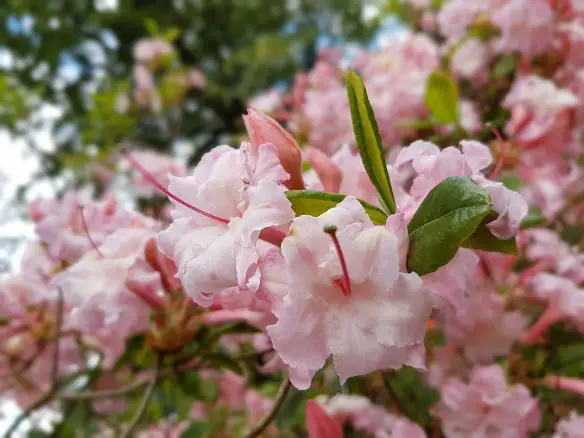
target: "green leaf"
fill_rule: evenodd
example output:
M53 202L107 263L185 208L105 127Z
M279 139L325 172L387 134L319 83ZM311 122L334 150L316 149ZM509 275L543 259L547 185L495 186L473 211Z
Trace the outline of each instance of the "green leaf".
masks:
M338 204L345 199L347 195L341 194L307 190L293 190L285 192L288 199L291 202L293 210L297 216L303 215L318 216L324 213ZM383 225L387 219L387 215L379 208L360 200L359 201L374 224Z
M202 357L202 361L210 365L214 365L216 368L225 369L232 371L237 374L243 375L243 370L238 362L229 356L225 354L216 352L216 353L207 354Z
M359 152L365 168L370 179L377 190L381 204L388 213L392 214L396 212L396 206L385 158L378 127L362 79L350 69L346 78L347 92L349 100L353 128Z
M496 79L500 79L508 75L513 72L516 68L517 62L516 58L512 56L507 55L499 58L495 66L494 71L494 76Z
M543 215L541 211L537 209L529 211L527 215L523 219L520 226L521 229L525 229L539 226L543 225L547 222L547 218Z
M499 181L502 182L505 187L516 192L520 190L521 186L521 180L518 176L514 175L510 175L508 174L506 175L502 175L499 177Z
M515 238L507 239L499 239L491 233L487 227L487 223L484 219L483 221L474 233L462 243L462 247L490 252L496 252L514 255L517 255L517 248Z
M179 373L177 377L177 381L185 394L199 398L203 398L202 395L202 389L201 380L197 372L186 372L184 373Z
M156 36L160 33L158 24L157 23L154 19L150 18L146 19L144 24L148 34L151 36Z
M181 438L201 438L206 437L207 433L211 431L211 427L208 423L200 422L194 422L181 434Z
M438 184L426 197L416 212L408 227L410 246L407 263L409 271L424 275L435 271L449 262L455 255L458 249L477 229L483 220L490 212L490 198L487 192L469 177L450 177Z
M182 31L179 27L172 27L168 29L167 29L164 35L165 40L169 42L174 42L180 35Z
M447 72L440 70L436 70L427 78L426 89L424 100L426 106L434 118L441 123L452 124L459 124L459 109L458 105L459 95L458 85L452 76Z
M428 386L425 377L417 370L407 366L392 372L383 374L384 384L386 388L390 392L405 416L424 427L428 427L432 424L431 408L440 398L439 392L435 389Z

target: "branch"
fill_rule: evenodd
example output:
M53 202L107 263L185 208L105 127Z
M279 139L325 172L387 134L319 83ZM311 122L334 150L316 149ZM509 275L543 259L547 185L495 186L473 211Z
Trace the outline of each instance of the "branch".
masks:
M245 436L245 438L256 438L269 426L276 416L279 410L282 406L285 399L291 387L291 383L287 375L282 383L282 384L274 401L274 403L271 409L257 425L248 432Z
M160 353L157 357L156 365L154 373L155 373L151 380L140 405L134 417L123 434L122 434L121 438L130 438L138 425L143 416L148 405L149 404L160 376L160 370L162 363L162 356Z
M6 432L5 438L11 438L12 434L16 431L21 423L27 418L36 410L40 408L47 403L54 397L55 390L49 391L28 408L21 413L14 421Z
M58 287L58 297L56 313L55 331L55 339L53 355L52 361L51 382L51 388L55 389L57 384L59 365L59 343L61 334L64 302L62 289Z
M135 391L152 382L148 380L134 382L124 387L109 390L93 391L88 391L77 393L67 393L59 394L58 398L65 400L76 401L90 400L108 398L113 398L123 396Z

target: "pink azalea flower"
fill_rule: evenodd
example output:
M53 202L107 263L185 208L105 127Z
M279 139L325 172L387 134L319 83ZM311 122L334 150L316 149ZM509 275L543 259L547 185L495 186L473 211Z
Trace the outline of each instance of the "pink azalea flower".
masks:
M176 208L173 214L174 220L169 228L159 234L159 245L163 252L176 262L180 279L187 293L199 304L205 307L210 306L217 293L236 286L254 291L259 287L260 272L257 268L258 252L256 246L261 230L289 223L294 215L280 183L288 177L279 162L276 148L270 144L265 144L255 149L244 143L239 150L221 145L205 155L194 171L192 176L180 178L172 176L169 188Z
M442 398L434 413L442 421L442 429L445 435L452 438L467 438L471 436L492 437L512 436L519 438L527 438L529 433L538 429L540 414L537 400L532 397L528 389L522 385L508 386L501 368L495 365L484 367L476 367L472 372L468 384L456 378L447 380L442 387Z
M578 413L574 411L570 413L569 417L560 420L556 426L555 432L552 438L581 438L584 430L584 416L578 414Z
M521 313L505 311L505 298L492 290L486 281L481 282L477 281L470 288L465 308L453 315L447 316L445 331L448 342L462 348L467 359L473 362L490 363L495 357L507 355L515 341L520 340L529 321Z
M445 3L441 8L437 16L438 23L441 34L453 40L458 39L464 36L468 28L473 22L478 14L489 10L491 1L487 0L452 0Z
M207 79L204 73L200 70L196 68L192 68L187 71L187 87L190 89L199 90L205 88L207 84Z
M411 352L423 342L426 321L431 311L433 301L418 275L401 273L397 237L385 227L374 226L357 200L349 196L334 208L318 217L301 216L294 219L289 235L282 244L282 251L286 264L290 289L280 304L274 304L274 310L279 322L267 328L275 349L286 364L292 368L305 371L308 376L323 367L328 356L332 354L336 370L343 382L349 377L368 373L380 368L398 368L411 362ZM302 381L291 380L297 388L307 388L310 384L310 378ZM330 235L322 230L329 226ZM339 234L331 230L331 226L335 227Z
M533 75L518 78L503 102L503 106L511 110L511 119L505 128L508 135L512 136L519 144L529 148L548 148L554 150L558 150L568 143L571 133L574 110L579 102L576 96L568 90L559 88L552 81Z
M141 431L136 434L137 438L178 438L182 437L184 432L188 429L189 423L186 421L177 422L166 419L162 419L156 423L149 426L144 430Z
M484 177L481 172L491 164L492 160L489 149L484 145L475 141L460 141L462 151L454 147L448 147L441 150L431 143L423 141L416 141L409 146L401 149L395 161L394 166L398 172L409 176L411 180L410 194L419 202L438 184L448 177L455 176L462 176L471 177L491 195L492 207L499 215L494 221L490 222L487 226L496 237L506 239L515 235L519 229L521 221L527 213L527 205L521 196L505 187L502 183L492 181Z
M426 80L429 75L439 65L439 52L437 44L426 35L408 33L399 39L393 39L379 52L362 52L353 66L361 71L368 90L368 94L377 119L383 145L387 147L393 145L412 132L403 122L428 116L424 101ZM355 147L355 141L343 76L344 74L336 56L331 59L321 59L307 76L300 77L300 84L294 88L294 98L303 101L291 116L290 127L299 134L307 136L309 144L330 156L344 146Z
M427 379L428 383L434 387L439 388L444 385L446 381L451 378L466 378L469 373L469 364L467 360L458 353L457 349L454 345L436 346L432 351L432 356L431 361L428 367Z
M543 301L547 301L548 305L544 313L540 318L529 330L525 336L525 341L532 341L547 330L552 324L561 320L566 320L574 324L580 332L584 333L584 290L577 285L570 279L552 274L546 273L540 273L532 278L531 285L533 296Z
M220 405L225 405L231 411L235 411L239 410L245 406L246 381L245 377L241 376L230 371L225 371L219 379L219 399L217 403Z
M475 37L467 40L458 47L451 59L451 67L453 72L463 78L476 78L486 68L489 61L489 52L487 46L479 39Z
M274 401L265 397L259 392L252 390L247 390L245 393L244 399L246 410L246 422L251 425L256 424L268 413L273 406ZM278 437L278 431L276 425L272 423L264 432L263 435L267 437Z
M554 12L546 0L509 0L506 4L494 12L491 17L492 22L501 29L501 35L492 44L495 51L502 53L507 53L519 52L528 59L545 52L551 48L554 40Z
M309 438L343 438L343 433L340 424L328 416L318 404L312 400L308 400L306 408L306 425Z
M464 311L468 306L468 302L470 293L468 289L471 282L475 276L479 260L478 256L471 250L460 248L453 259L447 264L441 267L434 272L423 276L424 285L440 298L441 309L447 315L453 312Z
M584 279L584 255L575 248L570 247L558 234L551 230L542 228L526 230L524 234L527 238L527 243L525 253L528 259L539 264L544 267L552 269L558 274L568 278L579 285Z
M99 252L88 253L71 267L55 276L52 284L63 291L65 301L71 308L66 321L67 327L76 329L96 339L96 342L104 347L106 355L106 364L111 364L124 349L125 338L144 331L148 327L150 309L163 306L160 294L162 289L161 274L147 261L146 248L149 242L153 242L156 235L154 231L143 228L119 229L100 245Z
M282 93L276 89L270 89L269 91L262 93L253 97L249 102L249 107L253 108L266 114L274 114L282 106L282 102L283 98Z
M340 394L332 397L322 396L317 397L316 401L328 415L337 421L342 424L349 423L356 431L372 435L378 438L425 438L426 434L420 426L412 422L407 419L390 414L384 407L374 404L366 397L354 395L341 395Z
M135 60L140 63L150 64L151 63L158 63L161 58L172 55L174 52L172 45L167 41L160 38L149 39L145 38L138 41L133 48L133 55Z
M102 202L91 202L88 195L82 192L68 192L62 199L54 204L54 208L49 209L42 213L36 213L37 218L35 231L41 241L47 245L48 254L56 262L62 261L70 263L74 262L101 242L118 228L131 226L134 221L141 220L139 216L118 207L117 202L111 195L106 195Z

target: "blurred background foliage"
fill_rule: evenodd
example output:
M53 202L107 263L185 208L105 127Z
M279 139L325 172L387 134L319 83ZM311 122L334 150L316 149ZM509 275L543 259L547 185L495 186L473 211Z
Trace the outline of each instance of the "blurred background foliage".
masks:
M42 156L40 176L56 177L68 169L75 170L75 181L82 184L88 176L88 166L107 159L122 140L168 152L177 141L187 141L189 160L191 164L207 150L242 130L241 116L250 97L273 86L286 86L296 72L309 69L315 60L318 40L323 35L342 41L366 42L378 28L378 19L363 19L364 0L88 0L3 0L0 7L0 127L29 140L30 147L36 148L32 134L44 122L39 111L48 105L56 106L62 113L52 128L55 149L38 148L36 152ZM139 39L157 36L173 43L177 55L157 73L156 79L162 103L162 109L154 113L135 110L115 112L116 100L132 91L133 46ZM184 72L188 68L198 68L206 77L206 87L181 94L177 85L177 72Z

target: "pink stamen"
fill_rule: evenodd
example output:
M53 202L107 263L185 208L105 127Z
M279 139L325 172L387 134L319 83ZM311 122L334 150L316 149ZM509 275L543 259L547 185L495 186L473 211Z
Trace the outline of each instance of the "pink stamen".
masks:
M506 152L506 143L503 139L498 129L496 128L492 128L492 132L496 137L500 144L500 155L495 167L492 173L490 174L489 179L493 179L496 178L502 169L504 162Z
M147 181L161 192L170 198L184 206L208 218L224 224L228 224L229 220L219 217L200 209L175 195L157 181L155 177L143 167L133 157L128 150L122 148L121 152L133 168L137 170L145 179Z
M96 243L93 239L89 231L87 223L85 219L84 212L84 208L83 206L79 206L79 212L81 219L82 226L87 237L92 247L98 254L101 258L106 258L100 250Z
M537 274L545 270L547 264L545 261L541 261L536 264L524 270L519 276L517 282L521 287L531 278Z
M351 283L350 278L348 272L346 261L343 254L339 241L336 235L337 227L334 225L327 225L323 227L323 231L328 234L331 238L337 252L343 273L343 278L334 280L335 284L339 287L345 296L350 297L352 293L351 288Z
M524 336L523 341L526 343L532 343L550 328L554 324L560 320L560 316L554 305L550 303L538 321L528 329L527 333Z

